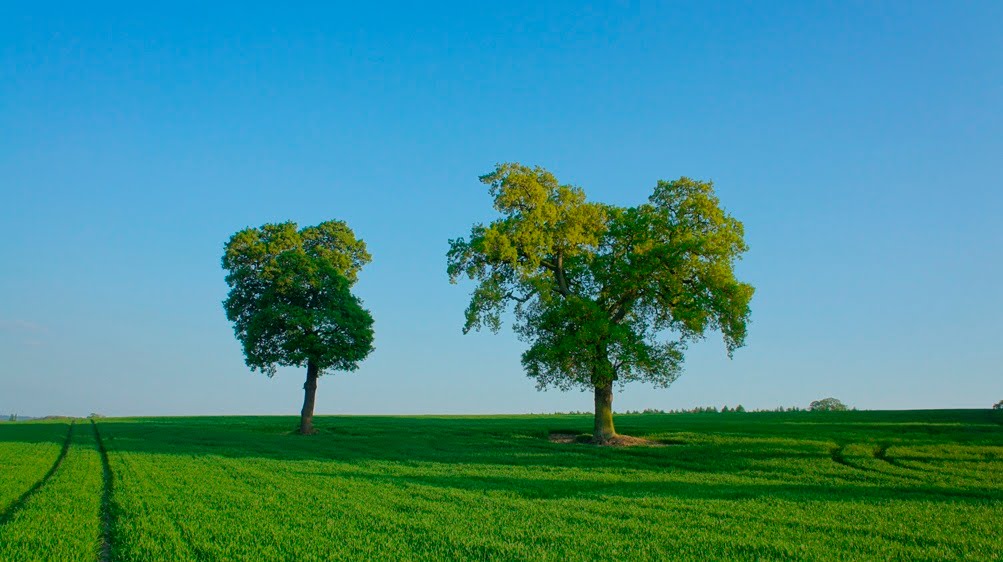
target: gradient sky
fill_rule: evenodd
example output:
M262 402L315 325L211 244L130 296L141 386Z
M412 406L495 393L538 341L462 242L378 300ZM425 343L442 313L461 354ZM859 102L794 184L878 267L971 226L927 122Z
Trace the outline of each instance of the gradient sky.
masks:
M445 271L447 240L492 217L488 195L476 178L503 160L543 165L596 200L625 205L645 201L657 179L684 176L713 180L725 207L745 224L750 249L738 272L757 288L748 344L729 361L718 334L690 348L684 375L668 390L632 385L615 398L616 410L744 404L747 408L799 405L830 395L863 409L986 407L1003 398L1003 250L1003 2L592 4L545 2L482 6L478 3L301 7L127 3L96 8L90 3L40 6L10 2L0 16L0 409L30 415L297 414L305 372L286 368L273 379L248 371L220 304L227 291L219 261L224 243L236 229L289 219L305 225L335 218L347 220L375 256L355 287L376 318L376 350L357 372L323 377L318 394L318 413L489 413L591 410L590 394L537 391L519 367L520 344L508 326L500 333L460 334L471 284L449 285Z

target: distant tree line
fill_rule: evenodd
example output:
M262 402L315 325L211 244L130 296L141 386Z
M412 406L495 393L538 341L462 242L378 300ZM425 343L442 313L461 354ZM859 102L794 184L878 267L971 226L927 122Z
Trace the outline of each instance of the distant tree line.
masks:
M732 408L727 405L722 406L719 410L716 406L699 406L692 408L668 409L646 408L642 410L628 410L620 413L631 415L662 414L696 414L719 413L775 413L798 412L829 411L857 411L857 408L850 408L840 403L844 407L839 410L826 410L824 406L817 406L820 401L816 401L811 403L817 407L804 408L797 406L778 406L774 408L760 408L748 410L740 404ZM592 413L583 411L557 412L563 415L586 415ZM1003 410L1003 401L995 407Z

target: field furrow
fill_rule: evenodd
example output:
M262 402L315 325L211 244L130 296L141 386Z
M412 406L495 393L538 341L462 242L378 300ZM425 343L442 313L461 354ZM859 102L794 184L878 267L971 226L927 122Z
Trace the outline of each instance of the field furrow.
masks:
M92 419L91 424L97 448L100 456L102 468L102 490L100 508L101 529L98 552L98 562L107 562L113 559L114 554L113 546L116 511L114 504L114 479L105 445L97 424Z
M88 427L77 424L61 462L44 484L31 494L5 524L0 527L0 560L11 562L45 560L74 561L94 561L97 557L100 544L100 505L103 487L100 457L93 434Z
M68 441L69 424L57 423L0 424L0 473L3 477L0 481L0 524L11 517L31 492L41 486L44 481L54 470Z

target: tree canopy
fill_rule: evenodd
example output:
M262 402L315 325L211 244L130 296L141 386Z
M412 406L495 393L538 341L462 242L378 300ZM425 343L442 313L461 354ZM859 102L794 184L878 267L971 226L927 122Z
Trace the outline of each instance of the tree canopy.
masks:
M477 281L466 313L465 332L483 328L498 332L504 312L513 311L516 332L529 346L522 356L522 365L540 387L596 389L596 439L603 440L614 435L610 410L612 384L643 381L666 387L680 375L685 346L714 329L721 333L729 355L744 344L754 288L735 279L734 264L746 250L742 224L723 211L710 183L684 178L658 182L647 203L627 208L587 201L582 188L559 183L554 175L542 168L506 162L480 179L488 188L500 217L487 225L475 224L467 238L451 239L447 260L451 283L464 276Z
M373 349L373 318L350 290L361 268L372 260L363 241L358 239L343 221L329 221L299 230L294 222L267 224L257 228L248 228L234 234L226 245L222 261L230 291L224 303L227 318L233 322L235 335L242 344L247 365L270 376L274 375L278 366L306 366L308 370L302 428L303 433L312 431L313 400L318 376L330 371L352 371Z

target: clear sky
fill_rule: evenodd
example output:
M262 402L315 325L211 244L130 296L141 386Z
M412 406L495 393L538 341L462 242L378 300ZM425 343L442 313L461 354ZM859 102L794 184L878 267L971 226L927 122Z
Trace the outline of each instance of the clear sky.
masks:
M129 3L112 5L8 3L0 22L0 410L27 414L296 414L302 402L303 370L281 370L273 380L248 370L220 305L227 291L219 261L224 243L236 229L289 219L305 225L335 218L347 220L375 256L355 287L376 318L376 350L356 373L325 376L319 384L318 413L487 413L591 410L590 394L536 391L518 363L523 346L511 332L460 334L471 284L449 285L445 271L447 240L492 217L488 195L476 178L503 160L543 165L596 200L619 204L642 203L659 177L713 179L724 206L745 224L750 249L738 272L757 288L748 343L730 361L717 334L690 348L685 374L667 390L633 385L615 397L615 409L799 405L830 395L861 408L987 407L1003 397L1003 13L1002 2L903 2L591 4L550 2L425 4L325 3L325 7Z

